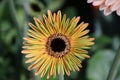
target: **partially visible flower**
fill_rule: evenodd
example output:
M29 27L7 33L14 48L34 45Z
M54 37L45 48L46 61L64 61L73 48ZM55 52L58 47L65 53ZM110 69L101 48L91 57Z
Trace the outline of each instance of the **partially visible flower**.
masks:
M117 15L119 15L120 17L120 0L87 0L88 3L91 3L95 6L101 6L99 8L100 10L104 10L104 13L106 16L110 14L115 11L116 11Z
M57 15L56 13L52 14L51 11L48 10L48 17L45 15L43 15L44 21L38 18L34 18L35 24L29 23L30 28L27 33L28 36L23 38L25 41L23 42L24 44L22 53L26 55L25 57L29 59L25 62L28 63L32 63L28 68L29 70L36 69L35 74L36 75L40 74L40 77L43 77L46 73L48 79L51 75L52 76L56 77L56 74L60 74L60 72L61 72L63 76L66 72L67 75L70 75L70 71L79 71L82 66L81 63L82 60L90 57L86 54L89 53L85 50L90 48L90 46L94 44L93 40L95 39L90 37L86 35L89 31L90 30L84 30L87 28L88 24L83 22L78 25L78 23L80 19L80 17L74 17L71 21L68 17L67 19L65 14L62 18L61 11L58 11Z

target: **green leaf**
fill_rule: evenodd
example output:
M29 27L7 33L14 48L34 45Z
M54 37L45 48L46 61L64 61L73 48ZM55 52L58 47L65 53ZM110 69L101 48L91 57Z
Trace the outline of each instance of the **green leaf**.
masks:
M0 20L3 15L4 9L5 11L6 1L8 0L2 0L0 3Z
M8 72L9 64L9 60L7 59L3 59L5 58L0 57L0 78L1 78Z
M110 44L111 40L110 38L104 35L101 36L95 39L95 43L94 50L97 50L95 51L103 49L109 44Z
M69 18L73 18L76 14L77 16L77 12L76 8L72 7L69 7L65 9L64 8L63 13L67 14L68 19Z
M77 79L78 75L79 77L79 72L71 72L71 76L69 76L70 78L74 80Z
M115 35L112 39L112 46L114 50L117 50L119 46L120 42L120 37L116 36Z
M7 45L11 45L11 44L13 37L17 36L16 35L16 30L10 26L12 25L7 21L3 21L1 24L1 35L2 39ZM5 35L6 35L6 36L5 37Z
M7 33L5 38L7 39L5 39L7 44L11 44L13 37L15 37L16 33L15 29L10 29L8 33L8 35Z
M114 51L110 50L101 50L103 51L99 51L94 54L89 60L87 70L87 76L88 80L106 80L108 73L110 69L111 65L113 61L113 59L115 55Z
M10 51L9 50L13 52L16 46L14 46L16 37L16 32L15 28L12 28L10 22L8 21L2 21L2 23L0 25L1 30L0 28L1 34L0 33L1 42L7 47L6 50Z
M7 30L10 29L11 24L10 23L9 21L1 21L0 27L2 32L6 33Z
M2 21L0 25L1 27L1 35L2 41L6 43L7 41L6 40L6 36L4 35L8 34L8 33L11 28L11 24L7 21Z
M63 5L64 1L65 0L45 0L47 4L47 9L54 11L58 9Z
M21 9L17 9L17 15L16 13L17 17L17 18L19 22L20 28L23 28L24 26L24 18L25 20L24 16L23 18L24 14L23 8Z
M116 80L120 80L120 67L116 76Z

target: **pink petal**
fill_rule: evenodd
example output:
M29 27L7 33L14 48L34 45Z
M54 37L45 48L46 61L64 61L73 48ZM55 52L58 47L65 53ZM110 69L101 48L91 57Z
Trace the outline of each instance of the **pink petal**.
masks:
M114 4L117 0L106 0L105 3L106 7L107 6Z
M107 16L112 13L112 12L109 7L106 7L104 10L104 15Z
M116 11L117 15L119 15L120 17L120 8Z
M101 4L99 8L99 10L104 10L106 8L105 4Z
M120 1L116 2L115 4L111 5L111 11L114 11L118 9L119 7L120 9Z
M96 6L100 5L105 1L103 0L97 0L93 2L93 5Z
M87 3L92 3L94 1L92 0L87 0Z

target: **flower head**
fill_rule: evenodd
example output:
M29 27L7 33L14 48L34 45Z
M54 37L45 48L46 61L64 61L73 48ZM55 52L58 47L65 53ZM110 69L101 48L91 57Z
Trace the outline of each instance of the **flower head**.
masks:
M85 50L90 48L90 46L94 44L93 40L95 39L93 38L88 38L90 37L85 35L90 31L84 29L87 28L88 24L83 22L78 25L78 21L80 20L80 17L73 17L72 20L66 18L66 16L65 14L62 18L61 11L58 11L56 15L56 13L52 14L50 10L48 10L48 17L45 16L47 15L43 15L44 21L38 18L34 18L35 24L29 23L30 28L27 33L28 37L24 37L24 43L23 41L24 47L23 45L24 50L21 52L26 55L25 57L29 59L25 62L27 63L31 63L31 64L28 69L31 70L36 68L35 75L41 74L40 75L42 78L46 73L48 78L51 76L56 76L56 74L60 74L60 71L64 76L65 72L68 76L70 75L70 71L79 71L82 66L81 63L82 60L90 57L86 54L89 53Z
M110 14L115 11L116 11L117 15L119 15L120 17L120 0L87 0L88 3L91 3L95 6L100 6L100 10L104 10L104 13L106 16Z

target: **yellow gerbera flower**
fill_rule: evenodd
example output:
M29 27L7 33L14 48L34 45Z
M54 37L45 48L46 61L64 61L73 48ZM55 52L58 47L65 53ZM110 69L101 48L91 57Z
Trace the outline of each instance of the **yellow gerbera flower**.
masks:
M52 76L56 77L56 74L60 74L60 71L64 76L65 72L68 76L70 75L70 71L79 71L82 66L81 63L82 60L90 57L86 54L89 53L85 50L91 48L89 47L95 43L93 42L94 38L88 38L90 37L85 35L90 31L85 29L88 25L88 23L85 23L83 22L78 25L77 26L79 19L80 21L80 17L73 17L72 20L66 18L66 17L65 13L62 19L61 15L61 11L58 11L56 15L56 13L52 14L50 10L48 10L48 17L45 16L47 15L43 15L44 21L38 18L34 18L35 24L29 23L30 28L27 33L28 37L24 37L24 43L23 41L24 47L23 45L24 50L21 52L26 55L25 57L29 59L25 62L28 63L32 63L28 68L29 70L36 69L35 75L38 75L40 72L40 77L43 77L46 73L48 79L51 75Z

